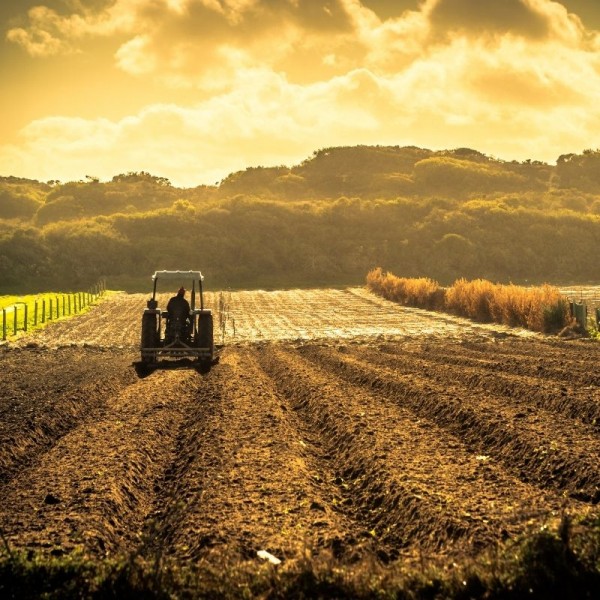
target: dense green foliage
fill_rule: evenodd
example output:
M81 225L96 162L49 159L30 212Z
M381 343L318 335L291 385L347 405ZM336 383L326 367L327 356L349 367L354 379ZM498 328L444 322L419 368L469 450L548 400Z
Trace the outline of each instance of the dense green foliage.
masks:
M43 183L11 177L0 178L0 293L60 287L81 289L106 276L109 286L144 290L154 269L201 268L212 286L222 287L322 285L361 283L365 272L376 266L409 277L431 276L444 285L461 277L515 283L537 282L584 283L600 279L600 265L595 257L600 238L600 150L558 157L556 167L535 161L503 162L466 148L438 152L412 147L361 147L325 148L295 167L250 168L227 176L219 185L182 189L174 187L166 180L143 172L119 175L104 184L89 176L85 182Z

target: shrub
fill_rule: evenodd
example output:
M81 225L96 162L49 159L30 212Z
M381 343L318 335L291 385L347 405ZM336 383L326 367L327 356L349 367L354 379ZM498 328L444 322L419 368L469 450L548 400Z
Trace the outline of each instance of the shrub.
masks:
M400 278L390 273L384 273L381 268L376 268L367 274L367 287L376 293L390 300L410 306L432 309L442 309L444 302L444 289L435 281L428 278Z
M472 280L458 279L450 288L443 288L436 282L428 278L401 278L389 273L384 273L381 268L375 268L367 274L367 287L375 293L393 301L412 306L449 312L483 322L494 322L510 326L519 326L535 331L547 333L557 332L569 323L568 303L556 287L546 285L529 288L513 285L496 284L483 279Z
M494 292L494 287L492 283L488 281L480 279L472 281L468 281L464 279L459 279L451 287L446 290L445 299L445 308L451 312L484 322L492 321L492 315L491 306L493 302Z

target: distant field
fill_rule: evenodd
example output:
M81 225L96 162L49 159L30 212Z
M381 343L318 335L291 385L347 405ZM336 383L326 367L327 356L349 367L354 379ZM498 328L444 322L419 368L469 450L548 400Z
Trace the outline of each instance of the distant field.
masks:
M578 301L584 301L593 306L600 306L600 286L571 286L569 287L561 287L559 288L562 294L566 296L571 300Z

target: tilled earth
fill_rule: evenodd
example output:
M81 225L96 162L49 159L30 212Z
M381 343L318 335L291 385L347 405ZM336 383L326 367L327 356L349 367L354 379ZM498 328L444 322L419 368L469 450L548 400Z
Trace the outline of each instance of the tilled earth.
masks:
M286 562L322 555L348 563L363 559L388 563L399 559L452 561L529 532L555 525L563 515L597 514L600 497L600 379L597 373L600 345L587 341L564 341L396 306L360 289L233 293L207 296L214 310L220 361L206 373L177 362L150 372L135 371L144 295L114 295L84 315L56 323L0 348L0 532L10 548L57 556L78 552L97 558L131 553L151 557L161 554L183 563L259 560L260 549Z

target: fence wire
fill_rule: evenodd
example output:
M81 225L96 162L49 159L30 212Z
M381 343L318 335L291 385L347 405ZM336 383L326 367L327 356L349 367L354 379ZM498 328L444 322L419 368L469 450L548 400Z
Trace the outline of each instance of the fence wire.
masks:
M40 298L35 298L28 302L19 301L9 306L2 308L0 312L0 330L1 338L4 342L10 337L16 336L20 331L26 332L31 328L37 328L51 321L79 313L93 302L103 295L106 290L105 280L101 280L87 291L70 293L46 294Z
M592 329L600 330L600 286L574 286L566 288L561 288L560 291L569 301L571 309L571 314L577 321L580 326L587 330Z

